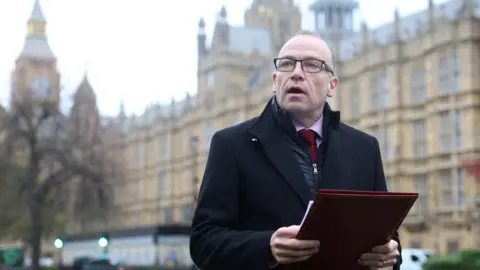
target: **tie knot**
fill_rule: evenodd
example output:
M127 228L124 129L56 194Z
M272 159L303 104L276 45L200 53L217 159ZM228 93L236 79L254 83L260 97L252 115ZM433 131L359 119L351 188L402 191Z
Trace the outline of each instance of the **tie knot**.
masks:
M301 129L303 130L299 130L298 133L306 143L310 146L315 146L315 148L317 144L316 141L317 134L315 131L308 129Z

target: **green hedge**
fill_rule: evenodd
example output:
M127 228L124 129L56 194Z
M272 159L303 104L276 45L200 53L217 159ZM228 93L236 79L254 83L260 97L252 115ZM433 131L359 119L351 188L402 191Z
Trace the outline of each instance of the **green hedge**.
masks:
M428 260L423 266L423 270L476 270L480 269L480 250L464 250L457 254L439 257L435 257Z

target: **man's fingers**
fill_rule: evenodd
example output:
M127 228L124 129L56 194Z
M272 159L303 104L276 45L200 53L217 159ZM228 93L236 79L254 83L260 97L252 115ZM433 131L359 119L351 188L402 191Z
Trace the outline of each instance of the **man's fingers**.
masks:
M278 229L272 237L270 244L271 245L272 253L278 263L283 264L298 262L306 260L319 251L319 242L314 240L299 240L294 238L298 233L300 226L295 225L293 226L285 227Z
M379 254L375 254L369 253L367 254L363 254L360 259L362 261L378 261L382 262L383 261L387 261L395 259L397 259L398 256L392 253L393 254L385 254L387 255Z
M300 228L300 226L294 225L293 226L285 227L283 227L277 230L277 236L282 237L294 237L297 235Z
M315 248L302 250L296 250L286 249L278 248L280 249L276 249L275 252L279 257L289 257L293 258L300 257L311 256L319 251L317 250L319 249Z
M396 259L392 259L384 262L376 261L361 261L359 262L361 265L378 268L382 268L394 266L397 262L397 260Z
M376 258L368 257L367 259L363 258L359 260L359 263L366 266L375 267L387 267L395 265L397 262L397 258L392 258L384 260L383 260Z
M383 245L377 246L372 249L372 253L379 253L384 254L389 253L397 249L398 247L398 242L394 241L396 240L392 240L387 243Z
M278 238L277 241L274 241L273 246L281 249L298 250L306 250L315 248L319 249L318 248L320 244L318 241L312 240L305 240L291 239L293 238L288 239L282 238Z
M398 250L394 250L388 254L384 254L368 253L362 254L362 257L361 255L360 260L365 261L386 261L394 259L397 259L400 254Z
M319 241L313 240L300 240L290 237L281 236L282 233L286 234L295 230L296 229L288 227L283 230L279 229L277 236L271 240L271 246L277 248L283 249L298 250L303 250L315 248L318 248L320 244Z

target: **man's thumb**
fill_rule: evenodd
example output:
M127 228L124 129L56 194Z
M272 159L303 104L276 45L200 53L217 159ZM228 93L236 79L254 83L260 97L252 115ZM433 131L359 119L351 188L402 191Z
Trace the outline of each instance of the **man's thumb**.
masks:
M301 227L297 225L293 225L288 227L283 227L278 230L277 233L278 236L291 237L295 236L297 235L300 228Z

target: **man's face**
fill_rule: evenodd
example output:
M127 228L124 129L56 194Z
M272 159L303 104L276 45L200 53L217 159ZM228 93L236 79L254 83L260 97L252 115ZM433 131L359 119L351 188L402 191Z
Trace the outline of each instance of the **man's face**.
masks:
M338 83L338 78L334 77L332 73L332 54L326 43L317 37L308 35L300 35L291 39L284 45L279 54L276 64L277 72L273 74L273 90L276 96L277 101L281 108L297 115L303 115L308 116L322 111L327 97L331 97L335 91ZM293 60L304 60L303 65L299 62Z

